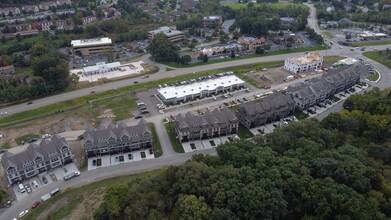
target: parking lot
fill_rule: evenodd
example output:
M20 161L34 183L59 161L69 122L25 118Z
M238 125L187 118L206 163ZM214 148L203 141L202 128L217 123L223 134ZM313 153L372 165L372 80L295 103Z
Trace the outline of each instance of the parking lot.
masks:
M182 143L185 153L190 152L202 150L214 148L221 144L226 142L229 141L229 138L238 138L233 136L236 136L234 135L229 137L227 136L204 140L196 140Z
M12 188L15 194L16 198L16 200L20 200L28 196L28 194L33 193L50 184L59 180L62 180L64 176L71 172L78 171L78 170L75 164L71 163L61 167L57 168L53 170L50 170L47 172L42 173L35 177L29 179L21 183L25 186L26 192L23 193L19 192L19 189L18 184L13 185Z

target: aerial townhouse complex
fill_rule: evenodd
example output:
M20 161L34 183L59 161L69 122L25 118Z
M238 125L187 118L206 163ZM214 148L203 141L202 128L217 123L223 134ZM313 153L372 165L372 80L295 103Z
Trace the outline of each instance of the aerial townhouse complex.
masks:
M328 98L337 93L348 89L360 81L361 74L367 72L366 68L362 65L358 65L356 66L345 66L338 69L333 69L319 77L311 79L308 83L300 83L294 84L289 86L287 90L288 94L290 94L299 109L305 109Z
M183 32L176 30L166 26L162 26L164 27L159 27L158 29L154 30L148 32L148 39L153 40L156 35L160 33L162 33L166 36L169 41L173 42L177 42L182 40L185 38Z
M207 111L202 115L195 115L188 111L186 114L178 114L176 118L175 125L175 132L179 141L181 142L185 142L193 140L207 139L212 138L229 135L237 133L238 129L239 120L231 111L226 108L221 109L215 109L211 111Z
M74 55L81 56L85 56L101 54L105 54L109 53L113 51L112 40L109 38L96 38L94 39L73 40L71 42L71 48Z
M39 145L31 143L26 150L22 152L17 154L5 153L1 161L3 167L7 178L10 184L14 184L28 179L38 175L39 174L55 168L72 162L72 154L70 148L67 143L65 139L57 135L53 135L51 140L43 139Z
M112 155L126 153L138 150L152 148L152 134L148 124L145 120L141 120L137 125L133 126L127 126L124 122L117 125L110 124L106 127L101 127L94 129L88 128L83 135L84 139L84 145L86 154L88 158L94 157L98 157L106 155Z
M275 93L277 94L272 94L262 99L251 102L244 103L240 105L237 114L236 114L239 119L240 123L249 128L257 127L267 123L273 122L288 116L293 115L295 108L295 103L289 95L285 95L280 93Z

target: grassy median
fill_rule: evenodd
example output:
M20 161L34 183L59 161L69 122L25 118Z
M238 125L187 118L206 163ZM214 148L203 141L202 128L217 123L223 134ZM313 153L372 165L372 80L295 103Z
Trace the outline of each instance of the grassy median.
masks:
M182 145L176 138L176 136L174 132L174 126L175 126L173 122L167 122L169 123L165 123L165 126L170 139L172 145L175 151L175 152L180 153L184 153L184 150Z
M155 125L152 123L151 122L150 127L152 133L152 137L153 149L155 158L162 156L163 153L161 145L156 131Z

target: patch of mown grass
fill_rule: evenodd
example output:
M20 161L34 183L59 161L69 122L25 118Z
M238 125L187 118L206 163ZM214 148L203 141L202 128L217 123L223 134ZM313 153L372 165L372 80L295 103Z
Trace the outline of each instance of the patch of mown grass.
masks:
M233 58L235 59L230 58L218 59L210 60L207 62L198 62L185 65L177 64L179 63L169 62L164 62L164 64L175 68L187 68L191 67L200 66L218 63L226 62L235 60L239 60L252 58L268 56L285 54L312 51L325 50L330 48L326 45L324 44L312 47L301 48L289 49L282 49L263 54L250 54L243 56Z
M155 125L152 123L151 122L150 127L152 134L153 151L154 151L155 158L162 156L163 153L161 145L156 131Z
M347 57L339 56L324 56L323 59L324 63L329 63L336 62L340 60L344 59Z
M238 133L237 133L240 139L248 139L253 137L254 136L249 129L245 127L241 124L239 124Z
M370 81L375 82L379 79L380 75L376 70L374 73L375 74L368 74L366 78Z
M297 109L294 111L294 115L298 120L302 120L308 118L309 116L310 115L306 114L303 112Z
M174 130L174 126L175 126L173 122L169 122L165 124L166 129L170 139L172 145L175 151L175 152L180 153L184 153L184 151L183 147L176 138L176 136Z
M391 59L389 59L386 52L384 51L373 51L371 52L364 52L363 55L382 64L391 69Z
M7 149L11 148L11 145L7 142L3 144L0 146L0 149Z
M131 111L131 110L136 108L136 100L131 94L127 94L125 95L113 98L108 98L93 102L92 107L94 114L97 118L100 114L103 114L104 110L111 109L114 115L116 116L115 121L118 121L123 120L132 116Z
M91 193L95 190L100 189L106 189L110 187L123 186L127 186L130 182L140 178L145 178L147 177L161 175L166 169L157 169L159 170L150 171L137 174L116 177L110 178L95 182L89 184L81 187L72 189L68 189L53 197L46 201L41 203L36 209L31 209L30 212L23 218L30 219L37 219L40 214L46 210L50 208L50 205L64 198L67 198L68 202L50 213L48 219L61 219L66 217L71 214L77 205L83 203L83 194Z
M332 39L335 37L329 32L323 32L323 33L328 39Z
M387 40L383 41L369 41L371 42L365 41L352 43L352 46L355 47L365 46L369 46L384 45L391 44L391 40Z
M24 135L20 137L15 139L15 142L19 145L24 144L22 143L27 143L33 138L39 138L40 136L41 135L33 134L28 134Z

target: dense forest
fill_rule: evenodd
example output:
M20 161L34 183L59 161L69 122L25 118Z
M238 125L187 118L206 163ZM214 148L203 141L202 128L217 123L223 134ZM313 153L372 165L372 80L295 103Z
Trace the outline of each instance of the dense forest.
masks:
M321 122L314 119L309 119L276 129L273 133L263 136L258 136L251 140L243 140L222 145L217 148L218 156L208 156L198 155L183 165L169 167L163 174L137 180L124 187L114 187L107 190L104 202L94 215L95 219L256 219L385 219L391 217L391 131L390 127L391 117L391 91L380 91L376 88L364 94L352 96L345 104L346 111L332 114Z

